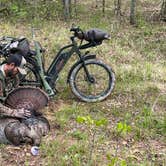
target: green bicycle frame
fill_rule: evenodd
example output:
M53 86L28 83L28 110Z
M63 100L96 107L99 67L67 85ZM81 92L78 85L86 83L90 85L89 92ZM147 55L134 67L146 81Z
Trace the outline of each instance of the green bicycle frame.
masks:
M59 72L61 71L71 56L75 53L78 55L80 60L82 60L83 55L82 57L80 50L79 52L79 47L78 47L76 42L74 41L74 37L71 37L72 43L72 44L66 46L60 49L60 50L57 55L54 59L47 71L45 73L42 61L42 56L40 44L38 42L34 41L36 51L37 55L35 57L39 69L39 73L41 81L42 84L45 90L49 96L53 96L55 95L54 88L55 83L58 77ZM68 51L64 52L64 50L69 49L67 48L72 48Z

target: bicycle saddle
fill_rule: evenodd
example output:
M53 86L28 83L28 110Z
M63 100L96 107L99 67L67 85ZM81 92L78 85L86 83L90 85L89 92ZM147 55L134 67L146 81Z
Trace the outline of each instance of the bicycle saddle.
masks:
M85 32L78 32L77 37L80 39L85 39L86 41L93 42L97 42L95 43L101 42L106 39L109 39L110 37L110 35L106 32L103 31L99 29L91 29Z

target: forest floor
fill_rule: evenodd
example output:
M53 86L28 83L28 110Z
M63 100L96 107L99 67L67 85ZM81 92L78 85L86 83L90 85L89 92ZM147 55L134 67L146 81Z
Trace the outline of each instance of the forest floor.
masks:
M101 59L112 67L115 73L116 79L116 83L113 93L104 101L96 103L85 103L78 100L72 93L69 86L66 82L67 74L71 66L76 59L74 58L67 64L61 74L56 87L59 92L50 102L48 107L42 111L49 121L51 126L51 130L48 136L44 137L41 144L38 156L32 156L30 152L31 147L27 145L16 147L9 145L0 145L0 165L25 165L29 166L33 165L38 166L38 165L59 166L63 165L76 166L90 165L97 166L112 166L117 165L124 166L128 165L149 166L153 165L158 166L162 166L166 165L166 58L165 54L166 50L166 27L164 23L160 23L152 24L141 21L138 27L134 27L116 22L106 22L100 20L98 28L104 29L111 34L111 40L104 42L100 47L90 49L92 53L96 53L98 58ZM41 28L36 32L37 38L46 50L45 57L45 66L47 68L58 49L65 44L70 43L69 38L70 34L69 29L72 23L54 22L43 23ZM26 23L18 23L14 24L7 22L0 23L0 36L8 35L17 37L20 36L26 36L31 42L31 36L30 25ZM96 126L93 124L79 123L76 117L90 117L91 120L105 120L103 126ZM78 24L85 29L91 28L97 25L92 22L91 24L77 21Z

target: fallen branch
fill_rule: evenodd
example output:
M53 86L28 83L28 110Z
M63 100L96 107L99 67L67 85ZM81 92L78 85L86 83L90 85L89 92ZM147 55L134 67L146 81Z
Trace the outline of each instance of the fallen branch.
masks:
M152 109L151 109L154 113L155 109L154 111L156 105L158 101L160 96L164 94L165 93L159 93L159 94L155 100L152 106Z

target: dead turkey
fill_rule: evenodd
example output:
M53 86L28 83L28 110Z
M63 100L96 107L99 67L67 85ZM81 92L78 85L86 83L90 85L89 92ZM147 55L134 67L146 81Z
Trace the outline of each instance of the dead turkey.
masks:
M47 94L42 90L38 88L34 87L19 87L10 92L7 97L5 101L5 105L11 108L17 109L19 108L23 108L31 110L36 111L45 107L47 104L49 100L49 98Z

